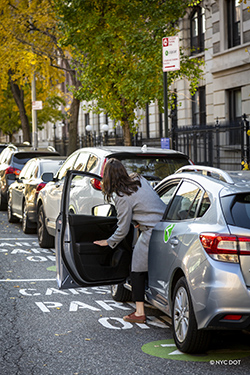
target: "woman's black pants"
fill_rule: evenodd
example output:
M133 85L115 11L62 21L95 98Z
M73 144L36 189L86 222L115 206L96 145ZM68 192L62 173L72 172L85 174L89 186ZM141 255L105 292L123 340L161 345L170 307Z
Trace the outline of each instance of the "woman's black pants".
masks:
M147 272L131 272L132 293L133 300L136 302L144 302L145 287L147 278Z

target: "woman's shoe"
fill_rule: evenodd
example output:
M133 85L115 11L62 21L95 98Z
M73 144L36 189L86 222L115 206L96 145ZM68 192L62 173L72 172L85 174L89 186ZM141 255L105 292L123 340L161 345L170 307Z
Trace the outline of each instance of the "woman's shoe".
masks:
M123 317L123 320L131 323L146 323L146 317L145 315L137 316L136 317L135 312L132 313L128 315Z

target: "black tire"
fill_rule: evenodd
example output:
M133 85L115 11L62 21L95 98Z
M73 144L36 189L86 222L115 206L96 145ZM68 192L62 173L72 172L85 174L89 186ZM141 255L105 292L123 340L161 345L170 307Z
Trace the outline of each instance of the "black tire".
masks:
M34 223L31 223L28 217L27 207L25 201L23 204L22 222L22 228L24 233L27 234L35 233L36 232L36 228Z
M132 292L124 287L123 284L115 284L110 286L112 298L116 301L121 302L132 301Z
M6 202L5 202L1 192L0 190L0 211L6 211L7 207Z
M49 234L46 227L45 221L45 217L43 207L44 206L40 205L38 211L38 221L37 226L38 240L40 247L45 248L54 248L54 237Z
M12 204L10 196L8 199L7 214L9 223L15 223L19 222L19 218L15 217L12 212Z
M176 284L174 290L173 297L172 312L172 316L173 334L176 346L181 351L187 353L198 353L205 352L209 345L211 337L211 332L203 330L198 330L193 308L191 297L185 277L181 277Z

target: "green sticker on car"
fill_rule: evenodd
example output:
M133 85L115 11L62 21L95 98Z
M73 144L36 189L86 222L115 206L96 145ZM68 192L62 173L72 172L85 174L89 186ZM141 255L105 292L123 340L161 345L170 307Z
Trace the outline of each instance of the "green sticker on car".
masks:
M175 226L175 224L171 224L167 226L164 231L164 241L166 244L169 239Z

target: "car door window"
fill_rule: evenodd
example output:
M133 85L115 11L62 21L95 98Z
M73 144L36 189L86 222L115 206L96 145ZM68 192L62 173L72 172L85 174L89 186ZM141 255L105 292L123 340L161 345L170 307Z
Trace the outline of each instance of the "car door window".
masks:
M211 203L209 198L207 192L205 192L202 199L201 205L199 209L199 211L197 217L202 217L208 209L210 207Z
M92 154L92 156L91 154L87 163L86 170L87 172L96 173L97 168L99 164L99 160L96 156Z
M162 201L163 201L167 206L170 201L178 185L178 181L177 183L169 185L162 191L159 194Z
M32 160L31 162L27 163L22 170L19 176L19 179L29 179L34 168L35 164Z
M86 167L87 162L89 157L89 153L85 152L81 152L77 158L76 163L75 161L74 169L77 170L84 171Z
M201 189L194 184L190 182L184 181L180 186L175 196L171 202L170 207L166 215L166 219L171 220L179 220L192 219L195 217L195 213L199 202L201 198Z
M68 158L60 169L57 176L58 180L60 180L66 176L67 171L73 169L74 163L77 157L77 154L73 154L72 156Z

